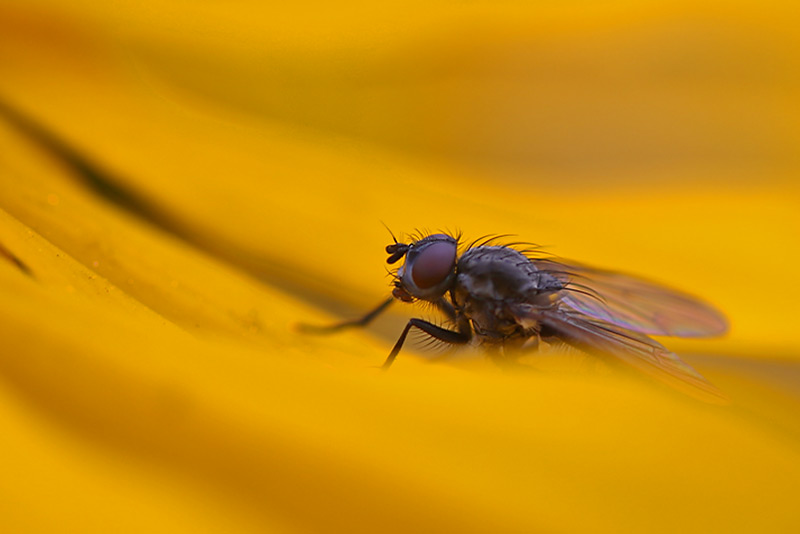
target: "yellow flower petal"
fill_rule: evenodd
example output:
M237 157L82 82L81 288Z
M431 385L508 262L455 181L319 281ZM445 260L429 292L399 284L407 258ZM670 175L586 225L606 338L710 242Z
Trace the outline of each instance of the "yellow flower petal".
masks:
M778 2L759 9L682 2L660 9L626 1L595 9L565 5L437 5L420 11L360 5L271 9L258 3L68 4L41 0L26 6L0 5L0 377L3 483L2 531L205 531L525 532L540 531L793 531L800 522L794 503L800 477L798 341L794 333L798 225L795 93L796 14ZM732 321L731 335L719 340L666 340L734 399L730 407L706 406L633 377L597 368L590 357L533 355L531 373L503 374L475 357L429 366L409 348L389 374L376 371L411 310L398 306L372 330L327 337L303 336L293 325L331 320L323 311L366 309L388 294L382 265L388 236L380 221L396 230L459 228L468 236L512 231L561 255L650 277L701 295L722 308Z

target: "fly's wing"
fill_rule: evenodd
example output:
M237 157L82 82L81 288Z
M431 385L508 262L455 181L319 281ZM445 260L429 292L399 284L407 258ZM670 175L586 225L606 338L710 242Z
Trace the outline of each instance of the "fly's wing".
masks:
M680 337L702 337L723 334L727 329L727 322L719 312L709 305L687 294L652 283L629 275L592 268L573 263L567 263L551 260L531 260L538 270L551 273L566 285L561 300L562 306L603 322L637 332L650 335L666 335Z
M550 330L557 338L570 345L584 351L610 357L663 382L672 387L701 400L717 404L728 404L728 398L712 384L690 366L660 344L644 335L623 329L613 324L602 322L579 313L562 311L554 308L542 309L526 304L511 305L510 310L520 324L527 327L537 324Z

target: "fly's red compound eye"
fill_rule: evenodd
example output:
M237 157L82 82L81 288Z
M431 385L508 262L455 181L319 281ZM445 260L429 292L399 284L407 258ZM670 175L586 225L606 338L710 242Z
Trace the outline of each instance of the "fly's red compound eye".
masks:
M452 273L456 258L456 247L455 243L448 241L435 241L421 249L410 267L410 273L413 281L416 286L421 289L429 289L441 283Z

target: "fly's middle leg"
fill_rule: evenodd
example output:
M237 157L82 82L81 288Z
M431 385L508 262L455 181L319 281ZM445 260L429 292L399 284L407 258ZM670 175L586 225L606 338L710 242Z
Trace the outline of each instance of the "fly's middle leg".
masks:
M515 369L528 367L519 362L519 358L529 353L538 351L540 339L536 333L530 336L518 337L509 337L502 340L502 342L482 345L487 349L487 355L492 362L505 369Z

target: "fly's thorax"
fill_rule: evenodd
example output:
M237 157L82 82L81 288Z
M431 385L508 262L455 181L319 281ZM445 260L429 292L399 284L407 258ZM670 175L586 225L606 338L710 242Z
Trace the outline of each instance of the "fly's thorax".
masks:
M538 325L522 323L515 310L519 305L547 308L556 304L562 283L549 274L538 270L533 262L522 253L509 247L483 246L468 250L459 259L453 294L456 306L472 323L478 335L486 339L529 335Z
M537 293L539 278L536 269L527 257L517 250L500 246L483 246L468 250L459 258L455 288L456 298L460 301L472 299L503 301L524 301L531 295Z

